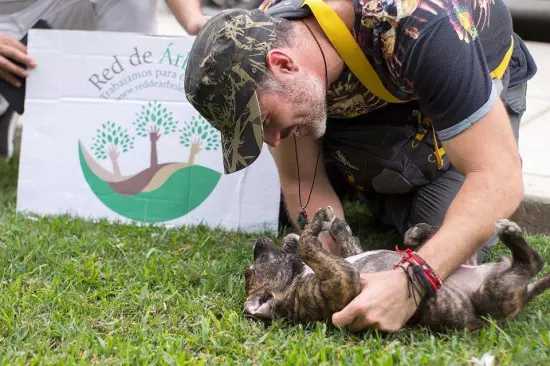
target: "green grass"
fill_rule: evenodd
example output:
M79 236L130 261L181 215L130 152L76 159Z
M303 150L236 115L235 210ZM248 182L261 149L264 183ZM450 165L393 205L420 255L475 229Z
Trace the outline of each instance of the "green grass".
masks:
M182 230L110 224L106 222L92 223L67 217L25 218L15 213L17 167L15 162L0 165L0 364L10 365L57 364L268 364L372 364L381 365L404 364L467 364L472 357L480 357L487 352L495 356L499 364L550 364L550 294L545 294L529 305L515 321L498 325L489 320L487 328L475 333L452 331L442 335L421 329L405 330L387 336L371 330L357 335L320 323L307 326L292 326L277 322L267 328L243 318L241 311L244 296L243 270L250 262L253 237L199 227ZM364 218L368 221L362 236L369 235L369 218L362 207L347 205L346 210L353 228ZM529 236L530 241L550 262L550 238L546 236ZM377 234L371 237L371 245L387 245L393 239L387 234ZM506 252L499 246L498 253Z

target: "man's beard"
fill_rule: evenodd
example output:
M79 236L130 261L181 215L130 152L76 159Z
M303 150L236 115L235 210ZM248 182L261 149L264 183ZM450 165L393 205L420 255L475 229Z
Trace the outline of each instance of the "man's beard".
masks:
M327 109L326 96L326 89L325 84L306 70L305 74L300 76L291 82L278 82L273 79L265 80L263 87L266 91L280 93L291 105L295 124L281 132L281 138L283 139L294 133L298 136L306 138L319 139L325 134L326 130Z
M295 115L305 117L300 119L296 132L298 136L306 138L319 139L325 134L326 130L327 109L326 96L326 89L324 84L319 79L308 73L299 79L299 81L293 84L290 88L289 94L292 102L296 109ZM307 122L302 122L304 120Z

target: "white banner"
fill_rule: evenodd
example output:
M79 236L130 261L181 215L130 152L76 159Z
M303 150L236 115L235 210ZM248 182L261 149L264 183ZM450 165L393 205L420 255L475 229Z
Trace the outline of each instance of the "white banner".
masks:
M219 132L211 127L185 99L183 84L184 71L194 37L162 37L137 34L48 30L30 30L28 52L39 64L32 72L27 83L18 190L17 210L42 214L68 214L89 219L107 219L125 222L158 223L177 226L202 223L210 226L249 231L276 230L279 210L280 187L276 167L266 144L259 159L246 170L224 176Z

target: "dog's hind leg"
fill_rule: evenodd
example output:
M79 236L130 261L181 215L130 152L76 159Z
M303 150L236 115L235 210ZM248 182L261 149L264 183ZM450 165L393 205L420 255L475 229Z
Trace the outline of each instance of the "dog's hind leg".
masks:
M473 295L473 302L479 315L489 315L496 320L509 319L516 317L528 301L533 297L547 289L550 285L550 279L544 278L530 285L529 281L541 270L544 264L543 260L537 252L526 242L518 225L508 220L498 220L497 225L497 232L501 241L512 251L512 262L510 267L501 272L492 274Z
M532 299L541 294L547 290L550 289L550 274L546 274L546 275L533 283L529 283L527 287L527 302L531 301Z
M352 235L351 229L347 223L343 220L335 217L333 221L329 231L331 235L336 241L340 248L341 254L343 258L349 257L354 255L362 253L364 251L360 245L360 241L357 237Z

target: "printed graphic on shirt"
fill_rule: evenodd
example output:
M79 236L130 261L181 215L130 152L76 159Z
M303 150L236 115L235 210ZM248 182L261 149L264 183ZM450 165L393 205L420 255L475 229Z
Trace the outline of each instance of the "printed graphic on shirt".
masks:
M477 57L501 57L510 43L511 27L507 18L509 14L502 0L352 0L355 16L355 24L352 32L360 47L388 90L401 99L419 99L423 97L415 87L415 80L419 77L409 65L416 64L423 53L447 48L460 53L466 63L473 64L472 60ZM328 111L329 116L350 118L370 112L388 104L372 94L347 68L339 79L333 83L327 93ZM448 70L444 67L434 70L423 78L438 79L447 78ZM485 104L491 91L483 79L478 88L485 91L480 97ZM455 79L460 75L468 73L469 64L452 71ZM452 63L456 55L447 51L449 60L443 59L437 61L443 65ZM282 1L280 0L266 0L261 8L268 8ZM486 42L480 38L481 32L493 25ZM485 55L478 50L471 51L465 48L482 48L478 45L474 46L475 41L482 44ZM430 37L430 42L417 43L427 32ZM432 88L441 88L441 83L434 83ZM424 84L424 80L420 80L424 91L429 90ZM431 31L441 33L436 37L432 37ZM492 12L497 14L492 20ZM456 42L461 42L458 49Z

